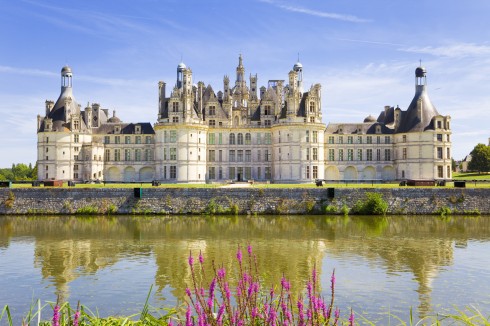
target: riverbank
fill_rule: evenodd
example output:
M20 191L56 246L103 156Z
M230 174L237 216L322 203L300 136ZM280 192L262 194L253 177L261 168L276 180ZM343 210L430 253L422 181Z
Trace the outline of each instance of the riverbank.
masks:
M411 187L389 188L330 188L326 187L310 188L257 188L253 187L225 188L166 188L162 187L146 188L134 187L136 188L8 188L0 189L0 215L35 214L63 214L67 215L78 214L346 214L357 202L366 200L367 194L372 193L380 194L387 205L386 213L394 215L403 214L435 214L440 215L442 211L451 214L490 214L490 188L425 188Z

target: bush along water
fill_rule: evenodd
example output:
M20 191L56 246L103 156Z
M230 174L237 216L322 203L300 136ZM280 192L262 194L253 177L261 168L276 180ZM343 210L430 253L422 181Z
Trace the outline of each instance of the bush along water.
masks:
M218 268L213 264L213 278L208 286L204 286L200 281L205 272L203 265L204 257L199 253L198 263L194 263L194 257L190 254L188 260L192 278L192 283L186 288L187 302L185 321L181 321L176 324L188 326L195 325L288 325L338 325L340 317L340 310L334 307L335 279L334 271L331 277L331 295L328 302L320 295L316 269L313 269L311 276L306 286L304 295L300 295L297 299L293 299L289 282L284 276L279 287L267 289L262 286L257 268L257 262L255 254L253 254L251 246L247 246L247 259L243 258L242 251L239 246L236 256L238 267L238 279L236 288L232 289L227 277L228 272L224 267ZM354 315L351 311L348 321L348 325L354 325Z
M366 193L366 198L364 201L358 200L355 204L351 209L350 213L354 214L367 215L385 215L388 209L388 204L383 198L381 194L377 193Z

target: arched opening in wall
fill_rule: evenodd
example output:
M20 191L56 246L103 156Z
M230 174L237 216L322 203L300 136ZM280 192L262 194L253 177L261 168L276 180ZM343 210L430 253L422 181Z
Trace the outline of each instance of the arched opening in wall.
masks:
M124 170L124 182L130 182L137 181L136 178L136 172L134 168L132 167L126 167Z
M340 180L340 173L338 167L334 166L327 166L325 170L325 179L328 180Z
M107 169L104 179L106 180L104 181L121 181L121 174L118 168L114 167L111 167Z
M394 180L396 179L396 175L395 170L392 166L385 166L383 169L382 175L382 179L385 180Z
M139 170L139 181L146 182L148 182L154 180L154 169L150 167L144 167Z
M362 179L365 180L372 180L376 179L376 171L374 167L372 166L366 166L362 172Z
M353 166L349 166L345 168L344 173L344 180L357 180L358 178L358 173L357 169Z

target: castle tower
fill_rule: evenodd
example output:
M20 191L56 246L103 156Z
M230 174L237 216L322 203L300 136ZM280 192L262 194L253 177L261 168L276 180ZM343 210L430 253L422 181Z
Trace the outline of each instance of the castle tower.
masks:
M184 71L187 69L186 65L182 62L178 64L177 71L177 80L176 87L179 89L181 89L183 85L184 77Z
M299 58L298 56L298 60L293 67L293 71L297 72L296 87L300 93L303 93L303 65L299 62Z

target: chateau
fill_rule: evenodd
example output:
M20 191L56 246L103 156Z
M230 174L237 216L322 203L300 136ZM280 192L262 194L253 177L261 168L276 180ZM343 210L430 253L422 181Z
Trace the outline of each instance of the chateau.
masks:
M269 80L266 86L259 87L257 75L250 75L247 83L243 61L240 54L233 85L227 75L223 80L223 90L216 93L211 86L200 82L194 85L192 71L182 62L177 67L176 82L167 95L166 82L158 82L158 117L156 123L142 122L125 123L95 102L82 109L73 96L73 74L71 68L66 66L61 69L61 93L57 101L46 101L45 115L37 118L38 180L50 179L82 181L97 180L126 182L155 180L171 183L196 183L255 180L282 183L310 183L316 179L339 180L398 180L402 179L433 180L451 178L451 141L450 116L441 116L428 98L425 67L415 69L415 95L407 110L386 106L377 118L370 116L358 123L323 123L321 109L321 84L316 84L305 90L303 83L303 65L298 61L289 72L286 80Z

